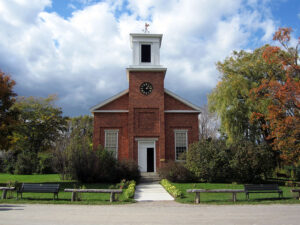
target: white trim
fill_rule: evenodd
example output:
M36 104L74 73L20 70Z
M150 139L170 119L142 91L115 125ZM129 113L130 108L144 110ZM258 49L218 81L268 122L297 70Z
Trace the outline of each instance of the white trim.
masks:
M180 160L176 159L176 133L185 133L186 135L186 153L188 150L188 130L186 129L175 129L174 132L174 139L175 155L175 161L182 161L184 160Z
M151 142L153 142L154 140L154 142L159 140L157 139L159 138L135 138L135 141Z
M133 43L133 38L137 37L140 38L144 38L148 40L149 40L150 37L153 41L157 38L158 38L159 46L160 48L161 46L161 45L163 34L152 34L136 33L130 33L130 44L131 48L133 48L132 41Z
M127 113L130 111L128 110L94 110L93 113Z
M168 113L198 113L196 114L202 113L198 110L166 110L163 112Z
M96 109L105 105L111 102L124 95L128 93L130 91L127 89L115 95L110 98L109 98L102 102L90 108L90 112L93 113Z
M197 111L199 111L201 114L201 108L197 106L182 98L178 96L172 92L166 89L164 89L165 93L180 101L185 104Z
M141 150L140 147L140 145L144 144L145 145L149 145L146 147L153 147L154 151L154 172L156 172L156 142L155 138L143 138L146 140L142 140L142 137L138 142L138 165L140 164L139 159L140 155L139 154ZM146 168L147 166L147 158L146 159ZM147 152L146 155L147 156Z
M117 134L117 138L116 142L117 140L116 147L116 154L115 156L117 160L118 158L118 143L119 133L119 129L105 129L104 131L105 133L104 148L106 148L106 139L107 133L115 133Z

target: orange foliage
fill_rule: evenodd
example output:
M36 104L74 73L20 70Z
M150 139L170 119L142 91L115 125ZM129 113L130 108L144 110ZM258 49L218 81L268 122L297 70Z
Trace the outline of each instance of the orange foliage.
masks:
M274 150L279 151L282 159L287 163L297 163L300 159L300 81L300 68L297 64L298 56L298 44L294 51L288 48L288 42L290 39L291 28L280 28L275 34L273 39L278 41L287 49L285 53L278 47L271 46L266 48L263 54L263 57L267 63L273 63L280 64L285 71L286 77L282 80L277 80L272 77L268 80L267 79L263 80L260 86L252 90L256 100L266 100L270 102L268 106L268 112L263 114L257 112L253 113L251 117L252 121L264 121L261 125L262 130L268 130L268 135L264 138L271 143Z

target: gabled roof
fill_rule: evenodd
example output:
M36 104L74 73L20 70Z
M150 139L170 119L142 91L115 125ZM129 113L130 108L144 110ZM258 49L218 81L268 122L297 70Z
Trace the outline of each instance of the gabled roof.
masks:
M164 92L169 95L176 99L177 100L188 106L192 108L197 112L201 112L202 111L201 108L182 98L170 91L166 89L164 89ZM170 109L169 111L171 111ZM175 110L174 111L175 113Z
M127 89L115 95L110 98L109 98L102 102L90 108L90 112L92 113L99 108L119 98L120 97L121 97L129 92L129 90Z
M188 106L192 108L194 110L167 110L164 112L173 113L178 113L182 112L191 113L198 112L200 113L202 111L200 107L197 106L182 98L170 91L166 89L164 89L164 92L177 100ZM90 108L90 112L92 113L97 111L97 109L106 105L123 96L127 94L128 94L129 90L127 89L117 94L94 106ZM128 110L101 110L104 112L114 112L112 111L119 112L128 112Z

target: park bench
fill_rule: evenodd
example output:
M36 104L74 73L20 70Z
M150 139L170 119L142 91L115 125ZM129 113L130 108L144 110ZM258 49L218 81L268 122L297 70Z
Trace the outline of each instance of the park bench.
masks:
M298 197L297 197L300 201L300 189L291 189L291 192L296 193L298 193Z
M246 184L244 185L244 189L246 196L246 197L249 201L249 194L252 193L277 193L279 194L279 198L283 196L283 192L280 188L279 190L278 184Z
M0 190L2 190L2 199L6 199L7 191L12 190L10 191L15 190L15 187L0 187Z
M22 193L28 192L35 193L53 193L54 195L53 199L55 199L55 195L56 196L58 200L59 185L60 186L59 184L43 184L27 183L23 183L20 189L18 190L17 191L17 200L20 193L21 197L22 200Z
M72 192L71 201L76 201L77 199L77 193L110 193L110 202L116 201L115 200L115 194L119 194L123 192L123 190L121 189L66 189L63 191L68 192Z
M190 193L196 193L195 199L195 203L198 204L200 203L200 193L232 193L232 201L235 202L236 202L237 199L236 196L237 193L242 193L245 191L241 189L187 189L187 192Z

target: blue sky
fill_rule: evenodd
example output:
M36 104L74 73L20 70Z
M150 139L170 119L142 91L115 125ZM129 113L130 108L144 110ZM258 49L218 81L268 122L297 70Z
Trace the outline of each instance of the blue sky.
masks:
M280 27L292 27L294 31L292 40L292 44L296 44L296 40L300 35L300 0L167 0L101 0L0 0L0 70L10 74L17 83L15 90L19 96L46 96L54 93L58 95L57 104L62 107L65 115L75 116L89 113L89 108L127 88L128 84L126 77L125 68L131 64L131 51L129 43L129 33L142 31L145 22L150 23L150 33L163 33L163 39L161 51L161 64L168 68L165 83L166 88L192 102L201 106L206 103L206 96L215 86L220 76L215 66L216 62L224 60L234 50L245 50L250 51L265 44L277 44L272 41L273 33Z

